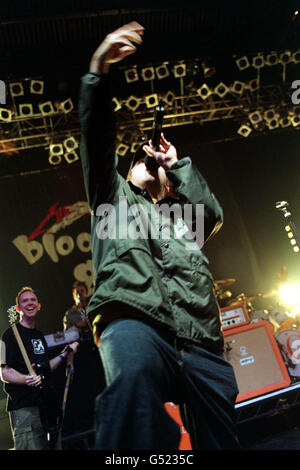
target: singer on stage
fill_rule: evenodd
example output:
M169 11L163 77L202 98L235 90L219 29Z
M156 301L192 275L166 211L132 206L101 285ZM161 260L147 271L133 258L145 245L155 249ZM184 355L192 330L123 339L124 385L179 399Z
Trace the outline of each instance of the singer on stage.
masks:
M204 224L204 242L222 226L222 209L202 176L189 157L178 158L175 146L162 134L158 148L154 148L150 139L134 158L127 180L118 173L115 152L115 131L111 98L110 67L142 46L144 28L135 21L109 33L92 56L89 72L82 78L79 109L82 129L81 156L86 191L91 214L92 249L95 281L95 289L87 310L97 330L96 336L106 375L106 388L96 399L96 449L146 449L177 450L180 438L180 428L165 410L164 402L178 403L184 425L189 433L193 449L237 449L234 403L238 392L232 367L223 357L224 342L221 327L219 308L214 295L213 279L208 266L208 260L191 238L198 216ZM187 220L175 213L186 204L192 209ZM145 214L158 214L150 230L145 224ZM148 164L144 157L157 160L157 169ZM204 206L202 219L196 209ZM169 210L176 205L175 212ZM169 236L165 232L168 224Z

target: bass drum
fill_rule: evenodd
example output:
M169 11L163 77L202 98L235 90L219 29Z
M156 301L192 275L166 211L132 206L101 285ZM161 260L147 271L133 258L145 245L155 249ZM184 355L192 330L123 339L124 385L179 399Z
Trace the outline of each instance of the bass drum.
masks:
M293 328L289 328L291 329L282 330L276 333L275 337L280 347L283 358L286 365L288 369L290 375L294 377L300 377L300 330Z

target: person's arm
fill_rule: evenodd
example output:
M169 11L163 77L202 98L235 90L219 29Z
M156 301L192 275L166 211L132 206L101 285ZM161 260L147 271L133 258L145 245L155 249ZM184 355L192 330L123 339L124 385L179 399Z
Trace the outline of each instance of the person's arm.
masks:
M49 361L50 369L52 371L56 370L55 369L66 361L69 351L74 351L72 352L76 353L79 343L77 342L73 342L65 347L58 356L57 356L53 358Z
M144 28L136 22L132 22L107 35L93 55L90 64L89 73L82 77L79 100L79 113L82 131L81 145L80 150L86 192L90 209L95 211L99 203L109 200L117 188L118 180L116 168L115 143L115 128L110 89L109 71L110 65L135 52L136 48L133 43L141 44Z
M1 379L3 382L12 383L17 385L38 386L40 385L42 380L40 376L41 375L29 375L23 374L10 367L6 365L5 365L0 368L0 375Z

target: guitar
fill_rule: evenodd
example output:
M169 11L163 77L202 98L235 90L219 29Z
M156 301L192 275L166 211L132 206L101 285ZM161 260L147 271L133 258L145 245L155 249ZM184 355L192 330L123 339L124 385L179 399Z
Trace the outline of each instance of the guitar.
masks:
M40 364L36 364L34 369L29 358L16 324L19 320L19 313L16 306L12 306L7 310L9 322L16 339L24 361L28 370L29 375L34 375L32 376L40 375L42 379L42 384L34 389L38 396L38 404L40 415L42 425L46 434L48 443L50 448L54 448L57 442L61 425L61 410L56 393L46 382L42 367Z

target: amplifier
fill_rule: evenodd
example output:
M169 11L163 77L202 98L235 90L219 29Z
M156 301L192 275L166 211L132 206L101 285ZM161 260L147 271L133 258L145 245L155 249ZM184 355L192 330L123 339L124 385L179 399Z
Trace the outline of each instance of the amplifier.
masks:
M236 402L243 401L290 385L291 379L283 360L280 350L274 337L271 325L266 321L262 321L230 330L224 331L225 349L225 354L228 361L232 364L235 374L239 390Z
M250 323L248 312L244 304L240 303L242 304L238 304L223 308L221 308L221 315L222 329L225 330L230 328L242 326Z

